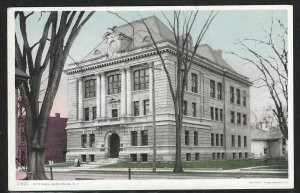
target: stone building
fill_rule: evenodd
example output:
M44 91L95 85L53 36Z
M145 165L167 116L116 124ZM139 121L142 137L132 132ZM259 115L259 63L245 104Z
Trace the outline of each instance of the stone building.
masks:
M152 74L147 66L154 63L156 124L157 142L157 161L171 161L175 159L175 125L173 104L165 72L157 69L162 68L161 62L154 49L149 36L141 21L135 21L129 25L115 26L103 35L99 45L93 50L79 63L71 64L65 72L68 76L68 104L69 112L67 126L67 162L79 158L84 162L91 162L109 158L117 158L121 161L134 161L148 162L153 160L152 95ZM251 85L247 77L240 75L224 61L220 50L214 50L208 45L200 45L195 57L195 61L189 73L185 96L182 136L182 161L236 159L248 158L250 151L250 129L248 125L250 116L249 89ZM152 16L144 19L151 28L152 33L174 82L176 81L175 73L176 51L171 30L156 17ZM193 46L191 41L189 47Z

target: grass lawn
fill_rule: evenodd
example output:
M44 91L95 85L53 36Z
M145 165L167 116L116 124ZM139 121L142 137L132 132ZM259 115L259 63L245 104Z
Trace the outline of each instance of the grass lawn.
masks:
M269 161L261 160L254 160L248 159L250 160L236 160L216 161L195 162L183 162L183 168L189 169L208 168L223 168L224 170L241 168L248 167L262 166L275 165L287 165L287 162L282 160L267 160ZM130 168L128 167L135 168L152 168L152 163L139 163L135 162L137 163L119 163L110 165L100 166L98 167L104 168L102 167L111 168ZM174 168L175 163L171 162L167 162L169 163L157 163L157 168Z
M72 162L62 162L60 163L54 163L52 166L53 168L58 167L69 167L74 165L74 163ZM45 165L45 167L49 167L49 165Z

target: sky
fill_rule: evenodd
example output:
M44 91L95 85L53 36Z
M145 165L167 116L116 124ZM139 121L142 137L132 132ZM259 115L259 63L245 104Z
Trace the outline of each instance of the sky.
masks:
M208 44L214 49L219 49L223 51L223 58L239 73L250 78L250 81L259 78L259 74L254 66L239 59L237 57L227 53L231 51L243 54L243 52L237 44L238 39L249 38L255 38L262 39L266 37L264 29L269 31L272 17L280 20L287 24L287 10L221 10L211 25L204 38L201 44ZM70 51L65 70L68 66L67 64L74 61L78 62L83 59L86 55L102 41L102 35L111 27L126 24L124 21L105 11L97 11L85 25L76 39ZM250 101L251 105L250 110L258 115L262 113L265 107L272 103L265 88L256 88L252 86L250 90ZM66 74L63 74L51 113L51 117L56 113L60 113L62 117L67 117L68 110L67 103L67 79ZM156 15L163 23L168 24L160 11L130 11L120 11L118 13L129 21L132 21L145 17ZM45 17L40 18L40 14L36 14L28 23L28 30L29 38L33 44L36 40L40 36ZM210 11L200 11L194 27L192 31L192 37L196 38L196 36L200 31L204 21L208 15ZM171 16L170 12L165 12L166 16ZM17 28L15 33L18 33Z

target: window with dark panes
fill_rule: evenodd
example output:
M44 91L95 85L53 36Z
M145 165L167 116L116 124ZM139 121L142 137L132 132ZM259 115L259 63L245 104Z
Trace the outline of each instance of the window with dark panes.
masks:
M185 131L185 145L189 145L189 131Z
M223 134L220 134L220 146L223 146Z
M143 146L147 146L148 144L148 131L147 130L143 130L142 132L141 130L141 145Z
M148 159L146 158L148 157L147 154L140 154L141 158L141 162L147 162Z
M223 96L222 98L222 83L218 82L217 85L217 99L222 100Z
M210 80L210 96L211 98L215 98L215 81L214 80Z
M236 153L233 153L233 159L236 159Z
M87 136L85 135L81 135L81 146L82 148L86 148L87 146Z
M194 131L194 145L197 146L198 146L198 132L196 131Z
M211 146L214 146L214 135L215 134L211 133Z
M244 147L247 147L247 136L244 136Z
M240 93L240 89L238 89L236 90L237 98L237 103L239 106L241 101L240 100L241 98Z
M241 147L241 136L238 135L238 147Z
M130 154L130 158L131 162L137 162L137 154Z
M243 106L246 106L246 93L247 92L243 91Z
M231 123L235 123L235 112L233 111L230 112L231 118Z
M94 87L96 87L95 83L95 79L89 79L91 80L86 80L85 83L85 98L88 98L95 97L96 93L96 88Z
M239 159L242 159L242 153L239 153Z
M237 124L241 124L241 113L237 113Z
M249 153L245 152L245 158L248 158L248 154Z
M220 153L217 153L217 160L221 159L220 158Z
M195 93L199 92L198 91L198 81L197 74L193 73L191 75L192 80L191 91Z
M215 120L218 121L219 119L219 109L217 108L215 108Z
M95 134L90 134L89 136L90 140L89 147L94 148L95 146Z
M134 101L134 116L139 116L139 101Z
M225 159L225 153L222 153L221 155L222 159Z
M131 131L131 145L133 146L137 146L137 131Z
M212 107L210 108L211 120L214 120L214 107Z
M81 155L81 160L82 162L86 162L86 155Z
M219 109L220 113L220 121L223 121L223 109Z
M199 161L200 157L199 153L195 153L195 161Z
M191 161L191 154L190 153L186 153L186 161Z
M183 115L187 115L187 101L183 101Z
M118 109L112 109L112 117L114 118L118 117Z
M97 115L97 111L96 107L93 107L92 110L92 119L95 120Z
M219 146L219 134L216 134L216 146Z
M192 111L193 117L196 117L197 115L196 103L192 102Z
M89 121L89 108L84 108L85 114L85 121Z
M94 154L90 154L89 157L90 162L94 162L94 158L95 158Z
M215 160L216 158L216 157L215 153L212 153L212 159Z
M232 147L235 147L235 136L233 135L231 135L231 143Z
M149 70L147 69L141 69L134 71L134 90L141 90L148 89L149 87Z
M145 100L143 101L144 109L144 115L148 115L149 113L149 100Z
M243 114L243 125L247 125L247 115L245 114Z
M230 86L230 102L233 103L234 103L234 87Z
M121 92L121 75L119 74L114 74L116 75L112 75L108 77L108 92L109 96L111 94L116 94Z

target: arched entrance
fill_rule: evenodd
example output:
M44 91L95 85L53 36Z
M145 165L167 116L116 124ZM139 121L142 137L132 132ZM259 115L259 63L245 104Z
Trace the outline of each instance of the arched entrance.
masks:
M120 140L119 136L117 135L119 134L114 133L110 136L109 143L109 150L110 158L118 158L119 156Z

